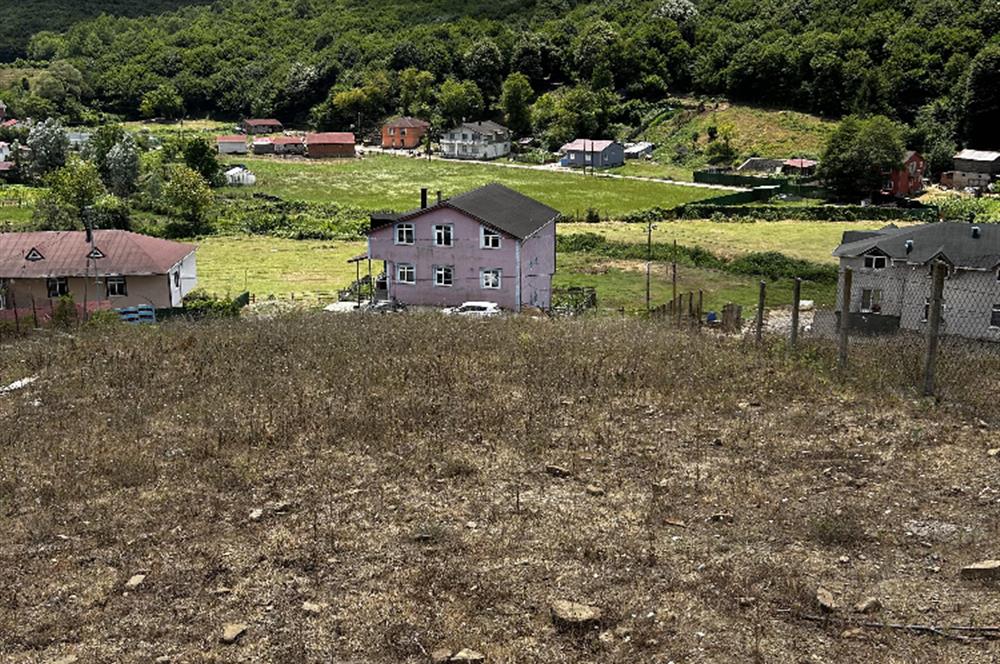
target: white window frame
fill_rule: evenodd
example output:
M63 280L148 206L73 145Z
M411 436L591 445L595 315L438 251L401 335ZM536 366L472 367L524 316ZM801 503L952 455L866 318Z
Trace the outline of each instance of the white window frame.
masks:
M502 269L498 268L492 268L488 269L480 269L480 288L486 290L498 290L502 289Z
M864 258L864 267L868 269L880 270L888 267L888 257L880 255L866 255ZM877 265L881 261L881 266Z
M416 285L416 272L415 265L411 263L398 263L396 266L396 284L412 285ZM403 274L404 271L409 273L408 278L404 278Z
M49 298L55 298L69 295L69 285L67 277L54 277L46 279L46 283L48 295Z
M125 276L121 275L117 275L113 276L109 276L105 278L106 292L108 298L117 297L127 297L128 293L127 288L127 281ZM114 286L115 292L112 292Z
M499 232L481 225L480 242L480 248L485 249L500 249L502 245L502 236Z
M433 227L434 233L434 246L441 247L454 247L454 224L438 224ZM447 238L447 243L443 242Z
M434 287L452 287L454 284L454 265L434 265ZM448 279L444 279L445 275L447 275Z
M413 223L397 223L394 227L394 245L411 246L415 244L415 229ZM406 240L406 235L407 231L409 236L409 240ZM400 239L402 234L403 240Z
M990 316L990 323L989 328L995 330L1000 329L1000 325L995 325L993 321L993 316L1000 313L1000 304L993 304L991 309Z
M861 292L860 312L865 313L881 313L882 307L882 289L874 288L863 288ZM865 293L869 294L868 307L865 306ZM878 310L873 309L878 305Z

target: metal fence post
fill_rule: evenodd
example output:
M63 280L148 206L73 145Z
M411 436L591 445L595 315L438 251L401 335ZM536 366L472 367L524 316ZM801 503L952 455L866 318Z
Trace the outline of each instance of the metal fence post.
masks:
M848 359L848 337L850 322L849 315L850 311L851 295L853 280L853 270L850 268L845 268L843 275L842 284L839 338L838 351L838 367L842 369L846 368Z
M939 331L942 315L943 292L946 269L945 263L936 262L933 269L933 282L928 315L927 330L927 343L924 367L924 379L923 392L924 396L934 396L936 366L939 342Z
M790 347L794 349L797 343L799 330L799 312L801 293L801 278L796 277L794 281L792 309L791 316Z
M762 341L763 335L764 311L766 299L766 282L762 279L759 284L759 296L756 317L756 325L755 330L756 340L759 344Z

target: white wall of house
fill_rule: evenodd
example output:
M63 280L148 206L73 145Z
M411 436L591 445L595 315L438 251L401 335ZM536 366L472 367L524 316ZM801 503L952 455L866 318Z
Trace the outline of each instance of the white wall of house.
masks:
M248 152L247 144L244 142L221 142L217 144L219 154L247 154Z
M176 308L183 306L183 299L185 295L197 287L197 274L195 253L192 252L170 270L168 276L170 287L171 306Z

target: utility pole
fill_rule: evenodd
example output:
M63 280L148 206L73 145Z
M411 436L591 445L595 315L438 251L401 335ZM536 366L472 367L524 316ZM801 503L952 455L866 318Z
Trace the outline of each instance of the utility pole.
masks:
M671 267L672 273L672 301L676 302L677 298L677 290L678 286L677 277L677 244L676 239L673 241L672 256L672 263Z
M653 225L650 221L647 225L647 250L646 273L646 287L645 302L647 315L650 311L651 303L651 279L652 235Z
M943 292L946 268L943 262L937 261L933 267L933 282L928 315L926 340L927 344L924 368L924 381L923 392L924 396L934 396L935 379L939 340L939 332L942 316Z

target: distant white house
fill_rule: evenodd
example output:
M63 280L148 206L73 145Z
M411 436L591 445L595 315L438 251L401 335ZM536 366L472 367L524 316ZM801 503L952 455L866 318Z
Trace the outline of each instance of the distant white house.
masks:
M244 166L236 166L224 172L227 185L234 186L252 186L256 184L256 175Z
M655 147L653 143L644 141L642 142L630 143L625 145L624 155L626 159L636 159L645 157L651 155L654 148Z
M563 156L559 163L564 166L604 168L621 166L625 161L624 146L612 140L596 140L585 138L579 138L562 146L560 150Z
M90 133L83 132L67 131L66 135L69 142L69 147L74 150L81 151L90 141L91 137Z
M247 138L242 135L217 136L217 146L219 154L235 154L244 155L248 153Z
M9 161L10 155L10 147L8 143L4 142L0 142L0 162L5 162Z
M487 160L495 159L510 154L511 140L510 130L492 121L467 122L445 133L441 138L440 143L442 154L445 158Z

